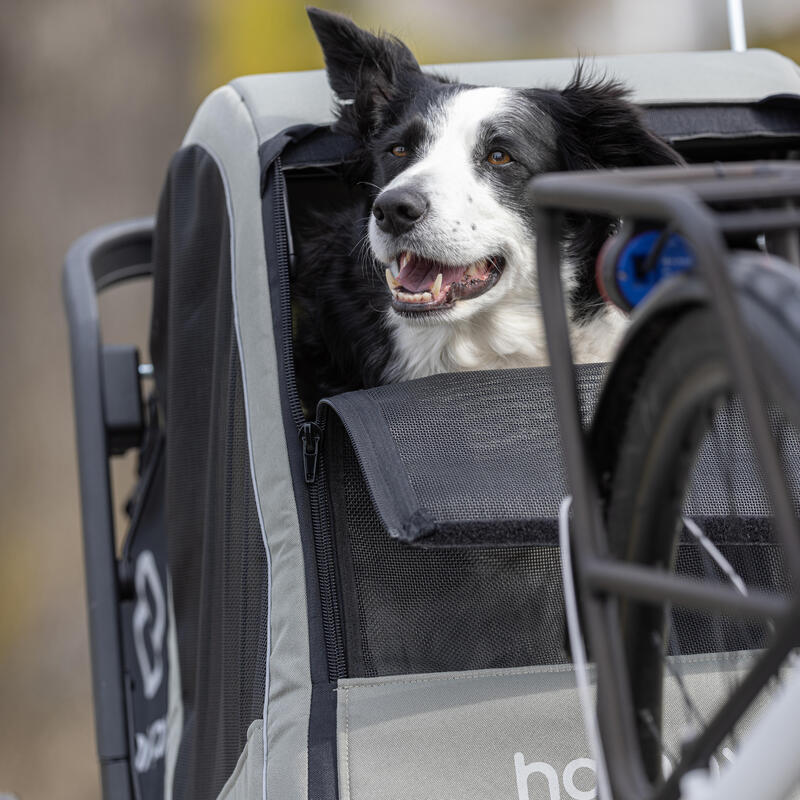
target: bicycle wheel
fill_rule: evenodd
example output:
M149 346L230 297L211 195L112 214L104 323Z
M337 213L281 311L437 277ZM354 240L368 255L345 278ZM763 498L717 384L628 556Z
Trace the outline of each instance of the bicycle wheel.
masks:
M615 403L602 403L595 421L594 442L608 444L610 432L616 440L612 449L599 457L609 551L616 559L717 583L729 583L745 594L755 588L788 596L790 581L775 533L769 497L717 320L711 309L700 304L675 317L649 349L637 376L625 389L612 388ZM768 620L760 623L672 604L618 599L619 621L638 740L645 772L655 792L680 762L684 743L702 730L739 684L760 651L770 643L774 628ZM759 344L758 375L766 395L771 431L797 511L800 507L797 476L800 472L800 426L796 400L786 380L787 360L800 339L791 318L786 324L787 281L796 288L800 282L782 269L755 289L749 283L743 291L758 294L759 314L770 307L783 332ZM731 730L717 751L717 764L733 752L737 738L747 730L748 720Z

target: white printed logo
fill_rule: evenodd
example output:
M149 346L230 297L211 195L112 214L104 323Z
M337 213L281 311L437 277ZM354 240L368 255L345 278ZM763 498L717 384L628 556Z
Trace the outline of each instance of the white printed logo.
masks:
M558 774L553 766L546 762L536 762L526 765L523 753L514 754L514 759L519 800L561 800L562 797ZM592 784L596 783L595 761L588 758L578 758L569 762L563 770L562 777L563 786L568 796L574 800L594 800L597 796L596 784L588 789L581 789L576 786L575 781L576 773L580 770L591 770L592 776ZM529 791L529 778L535 774L540 774L546 782L548 791L546 796L537 791L532 797Z
M542 761L526 764L523 753L516 752L514 758L518 796L518 800L562 800L561 788L557 771L551 764ZM574 800L593 800L597 797L596 778L596 765L595 760L583 757L570 761L563 770L561 781L568 796ZM592 776L592 788L581 789L576 786L575 777L577 772L583 769L591 770ZM544 795L539 790L542 784L542 780L534 781L535 794L530 794L529 780L532 775L541 775L546 784L548 794ZM712 757L709 766L712 775L719 775L720 766L716 758ZM672 769L671 763L665 756L662 763L664 778L668 777ZM728 763L734 759L734 753L726 746L721 752Z
M136 603L132 618L134 642L137 658L143 681L144 694L148 700L153 698L161 685L164 673L163 650L166 627L166 607L164 593L155 559L151 551L145 550L137 557L135 573ZM145 635L149 625L149 642L152 653L151 662ZM151 609L151 598L154 607Z
M156 720L150 725L145 733L136 733L136 752L134 760L134 766L137 772L142 773L148 771L155 762L164 757L166 742L166 721L163 717Z

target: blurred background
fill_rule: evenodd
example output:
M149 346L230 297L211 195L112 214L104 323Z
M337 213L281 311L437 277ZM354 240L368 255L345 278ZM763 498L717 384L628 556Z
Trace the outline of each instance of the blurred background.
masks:
M60 294L60 264L70 242L90 228L116 220L153 214L168 160L178 147L196 106L209 91L239 74L317 68L323 64L300 2L286 0L3 0L0 34L0 437L0 792L16 792L22 800L99 798L94 742L67 335ZM395 4L355 0L320 5L351 14L360 24L390 30L405 39L423 62L436 62L727 48L725 0L525 0L409 0ZM744 0L749 46L769 46L800 61L800 4L795 0ZM108 341L146 343L149 308L148 286L108 297L100 310ZM132 460L116 464L113 475L120 507L134 470Z

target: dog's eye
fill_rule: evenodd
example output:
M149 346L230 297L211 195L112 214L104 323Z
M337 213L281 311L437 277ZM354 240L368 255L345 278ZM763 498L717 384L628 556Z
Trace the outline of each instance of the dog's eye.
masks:
M406 147L402 145L396 145L391 148L390 152L397 157L405 157L408 155L408 151Z
M501 150L496 150L489 153L487 157L488 163L494 166L501 166L510 163L512 160L511 156L505 151Z

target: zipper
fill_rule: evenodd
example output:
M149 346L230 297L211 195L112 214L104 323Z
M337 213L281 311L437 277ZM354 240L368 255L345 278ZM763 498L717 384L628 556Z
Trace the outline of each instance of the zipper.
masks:
M329 680L334 681L346 677L346 666L344 654L344 638L336 576L335 549L332 538L325 466L321 450L324 434L324 425L321 421L311 422L306 420L298 394L293 356L291 292L290 287L290 270L294 260L288 224L288 197L280 156L274 162L275 177L278 202L273 210L276 247L279 257L279 299L282 358L290 412L301 442L305 481L308 489L315 557L321 604L323 635L325 643Z
M325 427L319 422L304 424L299 434L303 447L314 537L314 547L322 609L323 632L327 657L329 680L334 681L347 676L344 649L344 638L337 584L336 555L331 533L331 520L327 490L326 466L320 449Z
M317 471L319 463L319 454L322 435L322 428L314 422L307 422L302 424L300 431L300 436L303 446L303 457L305 478L306 484L314 484L316 479Z
M293 357L292 326L292 314L290 284L290 269L294 260L294 253L290 252L288 226L288 198L280 155L274 162L277 197L280 201L273 210L273 228L275 232L276 248L279 258L279 302L284 372L291 415L295 427L300 430L305 420L297 389Z
M316 562L322 612L323 634L325 642L329 680L334 681L346 677L346 666L344 652L344 639L336 575L336 555L331 533L331 523L327 491L326 469L320 446L324 436L324 426L319 422L304 422L298 432L302 443L305 478L308 487Z

